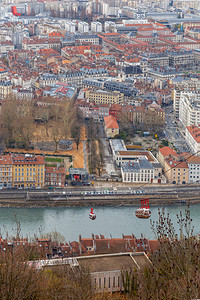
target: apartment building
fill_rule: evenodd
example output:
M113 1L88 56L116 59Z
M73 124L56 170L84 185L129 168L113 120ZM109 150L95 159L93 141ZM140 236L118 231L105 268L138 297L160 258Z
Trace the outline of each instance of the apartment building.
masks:
M13 187L19 188L32 187L42 187L44 186L45 178L45 164L44 157L40 156L24 155L13 155L11 156L12 162L13 183Z
M179 67L179 66L187 68L189 67L193 67L195 62L195 57L191 50L190 51L184 50L180 51L176 51L178 52L173 51L170 53L169 58L169 65L173 67Z
M192 93L184 92L186 93L181 93L179 108L179 119L186 128L188 126L200 124L200 93Z
M102 90L97 90L95 91L86 91L85 93L85 97L89 99L90 102L94 102L97 104L119 104L123 102L124 98L124 94L117 91L109 92Z
M142 183L147 183L147 182L151 183L153 180L155 176L154 172L154 168L150 162L145 158L141 159L140 159L133 161L135 162L126 162L128 163L122 165L121 170L122 178L123 182Z
M21 155L10 154L6 155L0 156L0 188L9 188L13 187L17 188L34 187L43 187L45 178L45 164L44 157L40 156L26 155Z
M88 33L89 31L89 24L88 23L83 21L79 21L78 24L78 31L82 33Z
M165 169L165 159L173 157L177 157L178 156L176 151L173 149L169 147L163 147L159 149L157 157L158 160L164 169Z
M102 26L103 28L102 23L95 21L93 22L91 22L91 31L94 32L102 32L102 28L103 30Z
M195 183L200 182L200 157L198 156L193 156L191 157L187 160L188 164L189 171L188 178L188 183Z
M39 83L41 87L43 87L53 85L57 83L58 83L59 80L57 75L51 74L49 73L46 73L42 74L39 78Z
M12 178L13 180L12 173L12 163L11 156L9 155L2 155L4 156L0 156L0 188L8 188L12 187Z
M177 152L173 149L169 147L164 147L159 149L158 154L158 159L163 168L164 172L165 177L166 176L167 180L169 183L178 184L184 184L188 183L188 172L189 174L188 164L186 159L190 156L190 153L181 154L177 154Z
M119 134L119 126L117 122L115 117L109 115L109 116L104 117L104 126L105 132L108 138L113 138L114 136Z
M7 80L6 81L2 80L1 82L0 80L0 97L4 98L8 96L11 92L11 90L12 86L11 81Z
M186 93L190 95L191 95L195 92L197 94L200 89L200 83L198 79L199 78L184 79L179 77L172 80L172 82L175 86L175 87L172 92L173 107L175 114L176 117L179 117L179 107L181 95L181 93Z
M169 158L165 159L165 175L169 183L176 184L187 184L188 182L188 176L189 170L187 162L183 161L179 161L175 160L172 158Z
M200 157L200 127L195 125L190 125L192 126L187 126L186 129L185 134L186 132L185 139L185 140L190 149L192 153L197 153Z
M179 106L181 94L182 91L178 88L175 88L172 92L173 109L174 112L176 117L178 118L179 116Z
M106 80L104 84L104 88L114 91L118 91L122 93L127 96L136 96L137 92L137 89L133 87L133 85L129 83L116 81L112 80L108 79L110 80Z
M65 168L63 167L48 167L48 165L45 169L45 184L46 186L61 187L65 187Z

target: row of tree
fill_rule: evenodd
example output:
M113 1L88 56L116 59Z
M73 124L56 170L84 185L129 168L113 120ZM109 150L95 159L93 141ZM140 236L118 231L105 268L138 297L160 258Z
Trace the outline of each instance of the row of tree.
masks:
M104 162L103 160L104 156L104 148L101 141L99 131L99 127L97 123L94 123L94 122L91 118L88 125L88 157L90 173L94 174L98 174L99 177L102 174Z
M82 119L78 109L74 106L74 102L68 99L63 99L58 103L55 104L55 100L49 101L49 104L41 108L32 101L22 100L18 100L14 97L10 97L3 102L1 109L1 136L7 148L15 147L28 149L34 136L34 131L36 127L36 122L40 121L44 125L46 133L46 137L52 139L55 144L55 150L57 150L59 141L62 139L74 138L77 145L77 149L80 142L80 132L82 124Z

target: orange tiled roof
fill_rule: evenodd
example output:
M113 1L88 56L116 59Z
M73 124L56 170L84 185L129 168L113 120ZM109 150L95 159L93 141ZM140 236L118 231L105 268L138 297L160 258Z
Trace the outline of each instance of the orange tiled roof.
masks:
M115 117L110 115L105 117L104 116L104 121L107 128L112 128L119 129L119 127Z
M190 134L197 143L200 143L200 127L196 126L197 125L193 125L191 126L187 126L186 128Z
M170 154L174 156L177 156L177 152L173 149L169 147L162 147L164 148L160 148L159 151L164 157L171 155Z

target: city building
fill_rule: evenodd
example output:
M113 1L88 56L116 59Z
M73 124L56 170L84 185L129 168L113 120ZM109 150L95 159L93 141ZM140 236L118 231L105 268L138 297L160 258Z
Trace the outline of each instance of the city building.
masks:
M94 32L102 32L102 27L103 27L101 23L99 22L91 22L91 31Z
M1 156L0 157L0 188L11 188L12 186L13 177L13 173L12 162L11 155L3 155Z
M41 87L43 87L53 85L57 83L58 83L59 80L57 75L46 73L45 73L41 75L39 79L39 83Z
M185 140L191 151L191 153L196 154L200 156L200 127L196 125L186 126L185 136Z
M124 94L117 91L109 92L108 92L104 90L99 90L91 91L87 90L86 92L85 90L85 98L87 98L90 100L88 101L94 102L97 104L119 104L123 102L124 98Z
M46 186L59 187L65 187L65 168L63 167L52 167L46 166L45 169L45 184Z
M1 80L0 83L0 97L4 98L8 96L11 92L12 86L11 81L7 80L3 81L5 80Z
M118 91L122 93L127 96L136 96L137 92L137 91L133 86L133 85L129 83L116 81L109 79L110 80L106 80L104 84L104 88L110 90L114 91Z
M200 181L200 156L195 155L191 157L187 160L189 170L188 177L188 183L199 183Z
M154 172L154 168L150 162L145 158L127 162L123 164L122 163L121 169L122 181L128 183L128 182L137 183L151 183L153 180L155 176Z
M45 178L45 163L44 158L43 156L25 155L17 155L11 154L12 165L13 183L13 187L19 188L36 187L42 187L44 186Z
M87 22L79 21L78 24L78 31L81 33L88 33L89 31L89 24Z
M104 120L104 117L109 116L109 109L110 109L109 105L105 104L96 105L95 103L82 100L77 103L77 105L81 111L83 116L85 119L92 118L94 121L101 122Z
M76 23L72 21L69 21L65 22L65 28L67 32L74 33L76 32Z
M188 166L187 159L191 154L189 153L185 153L177 154L177 152L173 149L169 147L164 147L159 149L158 154L158 159L163 168L164 172L164 174L166 177L168 182L174 184L184 184L188 183L188 176L189 170Z
M119 134L119 126L116 120L116 118L110 115L105 117L104 118L104 127L106 135L108 138L112 138Z
M191 95L194 93L198 93L198 92L200 89L200 82L198 78L188 78L184 79L183 77L177 77L172 80L173 85L175 85L175 87L172 91L173 109L176 117L178 118L179 116L179 112L180 98L182 97L182 93L184 94Z
M197 125L200 124L200 93L190 92L191 93L186 92L182 92L180 97L179 108L179 119L180 121L183 125L185 127L193 125Z

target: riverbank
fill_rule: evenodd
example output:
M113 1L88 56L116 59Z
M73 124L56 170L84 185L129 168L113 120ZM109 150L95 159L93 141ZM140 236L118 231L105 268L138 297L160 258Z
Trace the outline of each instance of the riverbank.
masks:
M156 194L134 195L130 194L100 195L91 195L89 196L81 194L79 195L64 195L60 193L37 193L31 192L20 194L12 192L10 195L2 193L0 195L0 207L70 207L99 206L140 206L140 199L149 198L151 207L153 205L173 205L182 204L190 202L190 204L195 203L200 203L200 196L192 193L185 194L181 194L175 193L170 195L169 193L163 194Z

